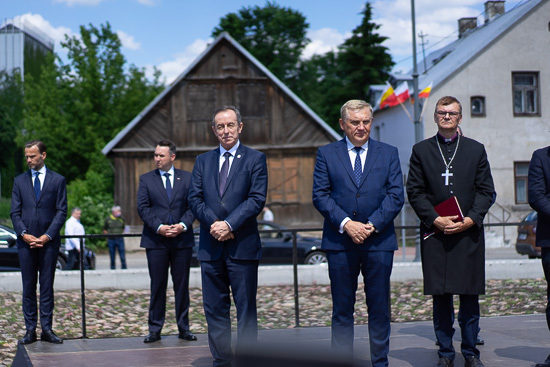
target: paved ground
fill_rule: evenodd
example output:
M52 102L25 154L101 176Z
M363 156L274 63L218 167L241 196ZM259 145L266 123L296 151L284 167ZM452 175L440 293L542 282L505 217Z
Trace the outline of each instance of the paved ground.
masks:
M131 365L136 367L145 366L187 366L204 367L213 365L205 334L199 334L197 343L179 340L175 335L165 336L159 343L143 344L142 337L106 339L67 340L61 345L38 342L25 347L20 346L13 366L28 366L32 364L23 364L25 353L34 367L48 366L112 366ZM481 323L483 336L487 344L479 347L482 360L487 367L532 367L537 362L542 362L550 351L549 334L543 314L533 315L482 318ZM261 330L259 334L260 345L244 354L252 363L237 364L241 367L258 366L267 367L283 365L287 367L351 366L342 362L346 359L330 354L330 328L326 327ZM437 361L437 348L434 343L432 323L428 321L421 322L399 323L392 324L389 359L391 367L420 367L433 366ZM355 362L353 366L370 366L367 326L356 326L355 349ZM463 366L464 360L458 352L455 361L456 366ZM460 336L457 330L454 346L460 351Z
M486 260L500 260L507 259L518 260L527 259L527 256L518 254L514 247L502 247L498 248L486 249ZM128 252L126 256L128 268L137 269L147 268L147 263L145 253L145 251L140 249ZM99 254L97 257L97 270L101 270L110 269L110 259L108 254ZM405 252L405 261L412 261L415 257L415 248L407 248ZM400 250L396 251L394 257L395 262L403 262L403 252L401 248ZM117 269L120 269L120 260L117 253L116 262Z

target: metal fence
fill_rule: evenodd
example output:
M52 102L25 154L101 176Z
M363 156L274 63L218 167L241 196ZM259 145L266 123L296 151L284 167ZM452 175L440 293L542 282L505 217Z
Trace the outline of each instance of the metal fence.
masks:
M290 233L292 236L292 242L293 248L292 255L293 277L294 302L295 308L295 327L300 327L300 314L298 276L298 261L297 238L298 233L303 232L318 232L322 233L322 228L315 227L313 228L299 228L293 229L289 228L281 230L260 230L260 233L264 233L268 234L281 232ZM81 286L82 325L82 338L87 338L86 329L86 301L85 282L84 259L84 251L79 251L79 263ZM94 234L67 236L60 236L63 238L78 238L80 241L80 247L83 248L84 239L105 239L119 237L141 237L141 233L133 233L129 234L116 235L98 234ZM402 235L408 231L415 231L416 235L407 237L415 237L417 245L419 247L420 239L417 225L415 226L395 226L396 232L401 231ZM515 223L485 223L483 227L499 227L516 226L530 223L524 222L517 222ZM419 252L417 247L416 253L417 257L412 261L419 261ZM403 242L403 253L405 253L405 242Z

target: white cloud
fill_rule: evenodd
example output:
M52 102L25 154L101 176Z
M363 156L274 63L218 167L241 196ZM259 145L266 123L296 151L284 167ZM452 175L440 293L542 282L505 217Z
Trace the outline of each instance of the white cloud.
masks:
M187 46L183 52L175 54L173 60L160 63L157 67L162 73L163 76L168 84L172 83L180 74L186 70L189 66L206 48L212 40L196 39L191 45ZM152 65L146 66L148 76L152 76L153 69Z
M139 50L141 47L141 43L136 41L135 42L134 36L132 36L124 32L125 31L118 30L117 33L118 36L121 41L123 47L133 50Z
M105 0L54 0L55 3L63 3L67 5L68 6L76 6L80 5L87 6L95 6L99 4Z
M157 4L157 0L137 0L138 3L147 6L155 6Z
M302 55L303 59L307 59L316 54L323 54L332 50L336 50L338 46L344 42L346 38L350 37L350 34L342 34L335 29L329 28L324 28L308 32L307 36L311 41L305 48Z

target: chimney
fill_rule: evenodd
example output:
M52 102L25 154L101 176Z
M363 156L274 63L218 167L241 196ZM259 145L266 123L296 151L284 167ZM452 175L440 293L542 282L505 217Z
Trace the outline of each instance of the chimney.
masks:
M485 5L485 23L487 23L493 20L496 16L501 15L505 13L505 1L503 0L501 1L486 1L484 5Z
M469 17L465 18L460 18L458 21L458 29L459 33L458 38L462 38L465 33L469 30L474 30L477 26L477 17Z

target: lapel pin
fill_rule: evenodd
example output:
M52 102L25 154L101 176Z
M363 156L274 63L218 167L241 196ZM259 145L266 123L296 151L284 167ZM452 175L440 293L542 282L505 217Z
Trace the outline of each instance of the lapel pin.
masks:
M180 180L179 176L177 179L178 180Z
M241 158L241 157L240 153L238 156L237 154L237 158Z

